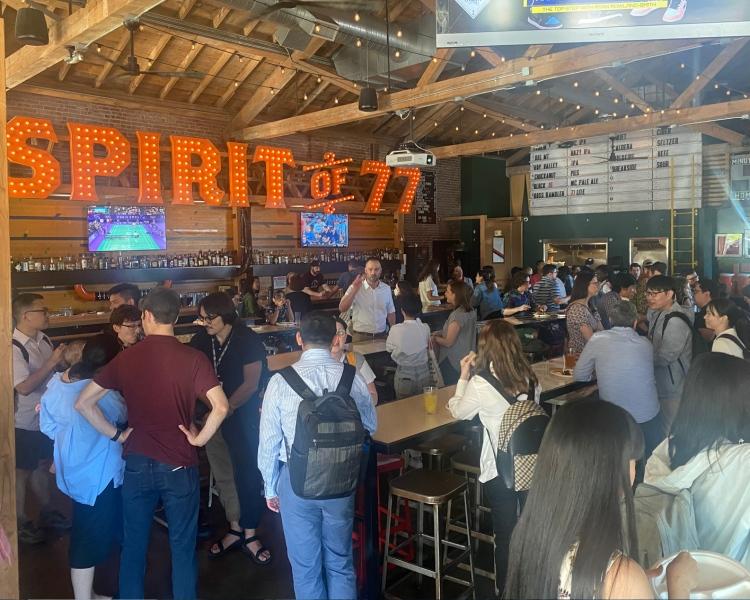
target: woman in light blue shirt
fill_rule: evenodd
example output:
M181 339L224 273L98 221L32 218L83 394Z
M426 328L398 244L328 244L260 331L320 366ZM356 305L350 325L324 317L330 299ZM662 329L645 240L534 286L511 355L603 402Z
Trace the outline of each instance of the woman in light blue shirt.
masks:
M494 313L499 313L495 316L501 317L504 306L500 290L495 281L495 272L493 266L484 266L478 273L476 279L476 285L474 289L471 301L472 306L479 309L479 319L484 320Z
M120 442L103 437L75 408L76 399L98 370L115 357L122 349L114 336L100 335L87 342L83 350L82 359L65 372L54 376L41 399L40 427L42 432L54 441L54 460L57 484L60 490L73 500L73 519L69 552L72 585L76 599L93 597L94 567L107 558L114 543L120 541L122 524L120 488L123 480L124 464ZM99 403L99 407L111 423L123 428L127 418L126 409L120 394L109 390Z

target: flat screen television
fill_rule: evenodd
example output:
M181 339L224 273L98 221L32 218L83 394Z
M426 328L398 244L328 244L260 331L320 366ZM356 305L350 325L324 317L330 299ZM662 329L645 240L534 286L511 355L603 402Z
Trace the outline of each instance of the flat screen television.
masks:
M310 213L300 213L301 237L301 247L347 247L349 242L349 226L348 215L342 214Z
M88 232L88 251L98 251L102 252L123 251L127 252L166 249L166 237L165 208L158 206L89 206L87 218Z
M567 43L742 36L750 34L750 2L745 0L584 0L436 0L437 47L471 47L501 45L556 44Z

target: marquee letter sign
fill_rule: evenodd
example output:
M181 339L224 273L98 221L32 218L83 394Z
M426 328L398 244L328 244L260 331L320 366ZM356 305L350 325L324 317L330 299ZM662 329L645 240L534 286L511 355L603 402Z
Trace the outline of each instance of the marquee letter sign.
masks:
M52 143L57 142L57 137L50 121L46 119L37 119L21 117L14 117L8 122L6 135L9 161L30 168L32 172L31 177L8 177L8 188L10 197L45 198L59 186L61 179L59 162L47 151L28 145L29 139L45 139Z
M32 174L21 177L15 170L8 178L9 196L15 198L47 198L59 188L62 180L60 163L50 152L52 146L58 139L51 120L22 116L15 116L7 122L8 164L26 167ZM96 177L119 177L131 163L131 143L117 128L82 123L68 122L71 172L70 200L94 202L99 200L96 189ZM183 136L170 136L171 160L171 203L188 204L201 201L211 205L219 205L226 194L217 181L222 167L222 155L210 139ZM354 194L343 194L354 158L337 158L334 152L324 152L322 163L302 166L302 171L310 174L310 195L313 200L304 206L309 210L321 209L332 214L339 204L356 199ZM363 160L358 175L375 175L364 213L380 213L388 183L399 178L407 179L397 210L401 213L410 213L421 176L421 169L406 167L390 168L383 161ZM138 204L163 204L161 132L136 131L137 146ZM252 163L265 162L265 208L285 209L284 186L284 167L297 168L292 149L261 145L254 149ZM249 166L249 144L238 142L227 142L228 186L228 205L236 207L250 207ZM36 146L36 140L47 140L47 149ZM200 200L194 198L193 188L196 183Z
M198 183L200 198L207 203L213 205L218 205L225 194L217 185L216 177L221 168L219 151L213 143L206 139L181 136L170 136L172 154L173 204L191 204L193 200L192 183ZM194 155L200 159L200 166L194 166L192 162Z
M94 201L98 200L95 187L95 176L101 176L115 177L121 174L131 161L130 155L131 149L129 141L117 129L76 123L68 123L71 166L71 200ZM95 155L95 146L103 147L107 152L106 156L101 157Z

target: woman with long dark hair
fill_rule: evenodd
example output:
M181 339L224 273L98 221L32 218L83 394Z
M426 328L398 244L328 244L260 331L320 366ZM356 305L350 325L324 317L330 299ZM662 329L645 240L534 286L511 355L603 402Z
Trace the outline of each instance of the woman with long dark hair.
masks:
M593 271L582 270L576 278L571 297L571 302L566 311L566 320L569 343L569 351L574 354L581 354L586 343L594 333L603 329L599 316L595 314L590 305L590 301L598 292L598 280Z
M423 308L424 309L430 306L439 306L443 297L438 292L437 282L439 281L439 276L440 262L435 259L430 259L425 265L418 277L419 283L418 289Z
M454 307L441 331L433 333L431 340L433 344L438 347L438 360L445 385L451 385L457 382L460 370L460 361L475 348L476 338L476 314L470 305L471 289L463 282L454 282L449 284L446 289L446 300Z
M657 447L646 466L645 483L673 496L687 489L693 503L689 522L694 523L699 548L724 554L750 568L750 548L746 542L750 537L750 427L750 401L746 392L750 389L750 371L745 360L711 351L695 358L687 375L681 401L668 438ZM681 540L669 540L676 545Z
M495 272L492 266L488 265L481 268L476 277L476 283L471 300L471 305L479 310L479 320L484 320L491 316L502 316L502 311L504 307L500 290L495 280Z
M121 490L125 465L122 456L122 445L101 435L74 407L78 395L91 381L95 373L114 358L123 349L115 336L100 335L86 342L80 360L63 373L54 375L41 399L40 430L54 441L54 460L58 488L73 500L73 514L69 553L69 562L74 595L77 600L94 598L93 587L95 567L108 558L114 544L122 540L122 507ZM123 427L127 420L127 411L120 393L108 391L97 404L107 420L114 425Z
M492 515L495 538L495 567L497 585L501 590L507 569L510 537L516 522L519 509L523 507L527 492L516 492L507 488L503 479L497 472L496 455L502 418L511 404L483 375L470 376L472 367L481 372L489 372L514 399L525 400L531 395L538 402L541 390L537 377L523 353L520 340L513 326L502 320L490 320L480 331L478 345L478 354L470 353L461 362L461 372L455 393L448 403L448 408L454 418L470 420L478 415L484 429L483 440L480 458L480 481Z
M744 354L750 347L750 321L746 312L729 299L713 299L705 308L705 322L708 328L714 331L715 336L712 347L712 352L719 352L740 358L744 358Z
M599 598L653 598L653 590L647 575L637 562L638 554L633 497L631 489L635 474L635 462L643 453L643 436L635 421L621 407L593 398L588 398L563 406L551 421L541 445L527 502L512 537L507 581L503 597L516 599ZM682 555L667 568L670 598L687 598L693 583L684 572L695 564L688 555Z

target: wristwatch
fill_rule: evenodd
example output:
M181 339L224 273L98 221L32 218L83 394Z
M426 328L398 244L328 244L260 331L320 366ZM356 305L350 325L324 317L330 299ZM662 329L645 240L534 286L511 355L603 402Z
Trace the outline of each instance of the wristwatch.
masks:
M124 430L118 427L115 434L109 439L112 441L118 441Z

